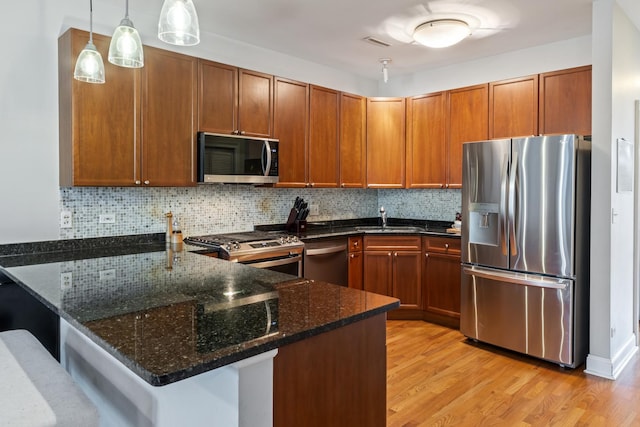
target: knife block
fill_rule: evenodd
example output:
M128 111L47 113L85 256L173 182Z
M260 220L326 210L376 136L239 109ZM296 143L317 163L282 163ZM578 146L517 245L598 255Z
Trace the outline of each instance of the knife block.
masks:
M294 225L293 230L294 228L296 235L305 234L307 229L307 221L305 220L295 220Z

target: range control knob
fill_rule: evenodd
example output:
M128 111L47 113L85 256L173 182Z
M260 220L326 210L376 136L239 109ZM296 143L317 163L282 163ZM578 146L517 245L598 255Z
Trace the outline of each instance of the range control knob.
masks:
M298 237L296 236L292 236L291 239L292 242L296 242L298 241Z
M233 249L240 249L240 245L238 241L234 241L236 242L233 242Z
M230 243L228 243L225 245L225 249L228 251L231 251L232 248Z
M279 239L280 244L284 244L285 242L285 237L283 236L282 235Z

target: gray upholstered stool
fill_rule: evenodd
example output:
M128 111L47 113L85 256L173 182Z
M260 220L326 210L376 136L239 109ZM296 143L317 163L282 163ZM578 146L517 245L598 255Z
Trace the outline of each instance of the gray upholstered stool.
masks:
M99 426L99 417L96 408L57 361L51 356L35 337L25 330L0 331L0 417L2 425L29 426Z

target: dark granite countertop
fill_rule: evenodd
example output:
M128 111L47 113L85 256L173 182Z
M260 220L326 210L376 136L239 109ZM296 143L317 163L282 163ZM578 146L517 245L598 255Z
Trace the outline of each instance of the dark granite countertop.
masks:
M167 250L156 235L147 241L136 241L110 246L95 242L93 246L85 243L69 250L53 250L45 245L41 246L42 252L33 252L34 247L16 248L0 247L0 271L25 288L51 309L152 385L163 385L184 379L387 311L400 306L397 299L247 266L204 256L184 250L176 251Z
M387 229L382 230L380 218L374 217L371 218L367 218L343 220L331 220L315 222L308 222L304 231L296 233L295 230L291 231L304 241L315 239L357 235L379 234L390 235L401 235L406 234L432 236L439 236L455 238L460 238L460 234L446 232L451 227L452 221L446 221L424 220L389 218L387 222ZM272 225L259 225L255 227L256 230L269 231L285 230L285 224L274 224Z

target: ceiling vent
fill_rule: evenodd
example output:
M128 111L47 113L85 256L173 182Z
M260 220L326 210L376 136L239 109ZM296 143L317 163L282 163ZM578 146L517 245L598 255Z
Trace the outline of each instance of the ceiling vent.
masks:
M380 47L389 47L392 45L391 44L376 38L372 36L368 36L361 39L364 41L377 46Z

